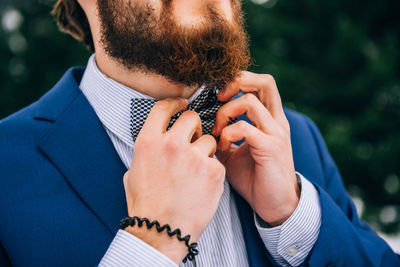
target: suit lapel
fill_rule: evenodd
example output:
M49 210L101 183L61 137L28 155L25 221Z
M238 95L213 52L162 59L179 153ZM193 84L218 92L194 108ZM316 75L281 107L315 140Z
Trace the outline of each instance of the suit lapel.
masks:
M97 116L87 100L78 87L78 83L83 73L83 69L70 69L56 86L37 103L39 109L34 119L47 121L54 124L50 130L42 139L38 147L59 170L71 188L86 206L103 223L110 233L114 235L118 229L120 219L127 214L126 202L123 184L123 176L126 170ZM237 205L250 265L252 267L273 266L271 257L267 252L254 224L252 210L245 200L235 192L235 200ZM246 119L243 115L240 119Z
M230 189L233 190L241 224L248 257L249 265L251 267L274 266L272 257L268 253L255 225L253 217L253 211L246 201L232 188Z
M271 256L268 252L259 234L254 222L253 211L246 201L231 187L231 189L234 193L234 196L241 224L248 257L249 265L251 267L276 266L273 263L274 261ZM243 115L238 118L238 120L244 120L250 123L252 122L244 115ZM243 141L244 140L234 143L239 146ZM241 93L234 97L235 98L239 97L243 94Z
M76 194L88 208L106 227L114 235L118 229L120 219L127 214L126 204L123 183L123 175L126 169L115 150L112 143L89 103L78 87L76 79L77 70L72 70L70 74L67 73L58 85L52 89L51 97L45 97L46 109L40 111L35 119L53 121L53 127L42 139L38 145L39 149L43 152L62 174L69 185ZM65 105L65 109L59 107Z

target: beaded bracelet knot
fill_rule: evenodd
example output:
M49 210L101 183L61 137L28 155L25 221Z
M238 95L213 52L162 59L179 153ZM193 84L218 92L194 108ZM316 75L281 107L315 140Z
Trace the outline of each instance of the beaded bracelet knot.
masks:
M188 253L183 260L184 264L187 260L192 261L193 261L195 256L198 255L198 250L196 249L197 245L197 243L193 243L189 244L190 236L191 235L185 235L187 236L183 237L182 238L180 229L176 229L173 231L171 231L171 227L167 224L161 226L157 220L155 220L151 222L146 218L142 218L136 216L132 217L126 217L121 220L120 225L120 229L124 230L125 228L129 226L134 226L137 222L137 224L140 228L145 222L147 228L150 229L154 226L156 226L157 231L160 232L167 230L168 236L172 236L176 235L179 241L181 241L185 242L185 243L188 248Z

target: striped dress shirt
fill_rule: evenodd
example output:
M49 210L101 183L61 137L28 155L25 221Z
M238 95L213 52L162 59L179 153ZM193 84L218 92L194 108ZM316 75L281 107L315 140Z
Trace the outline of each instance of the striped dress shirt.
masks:
M80 85L81 90L92 106L125 166L129 168L132 160L134 143L130 133L130 98L152 98L149 96L138 92L119 83L103 74L96 65L95 53L90 58ZM304 177L297 173L301 186L301 197L297 208L288 220L280 226L269 228L261 227L255 215L248 220L253 220L263 241L265 248L278 263L283 266L296 266L301 264L311 250L318 237L321 221L321 211L318 194L314 186ZM217 210L212 220L198 240L198 247L199 253L192 262L181 263L181 267L200 266L244 266L248 266L248 259L241 226L236 205L227 179L225 179L223 193ZM119 230L98 266L177 266L177 264L160 252L135 236L123 230ZM189 98L189 103L198 96L204 88L200 87L193 96Z

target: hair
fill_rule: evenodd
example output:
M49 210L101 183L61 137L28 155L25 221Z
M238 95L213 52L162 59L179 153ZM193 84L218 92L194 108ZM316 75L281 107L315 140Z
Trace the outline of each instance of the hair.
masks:
M85 13L79 3L75 0L58 0L53 9L51 13L55 18L57 22L58 26L61 31L69 34L76 39L81 42L89 49L94 52L94 43L88 20Z

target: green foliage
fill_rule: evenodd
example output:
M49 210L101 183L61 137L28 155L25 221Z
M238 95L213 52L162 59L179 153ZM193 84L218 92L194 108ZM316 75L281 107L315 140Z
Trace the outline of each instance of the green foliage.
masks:
M400 2L393 0L373 1L347 0L329 1L305 0L300 1L278 0L246 0L244 4L248 30L251 37L251 52L256 64L250 70L260 73L270 73L275 77L283 100L286 106L308 115L317 123L326 140L327 144L341 171L347 188L356 199L362 199L365 204L363 217L376 228L388 232L398 232L400 228L399 204L400 200L400 67L399 63L400 21L398 14ZM0 119L36 100L56 83L68 67L76 65L85 65L90 54L85 48L70 37L59 32L49 13L54 0L14 0L0 11L1 25L0 32Z
M298 1L280 0L273 8L263 7L246 2L248 30L252 38L252 55L256 61L255 72L271 73L276 78L282 98L286 105L311 117L319 126L338 165L349 191L356 197L361 197L367 206L362 216L376 227L388 232L399 231L398 206L400 202L399 180L400 168L400 75L399 54L400 20L397 15L400 5L399 1L344 1L318 1L308 0Z

